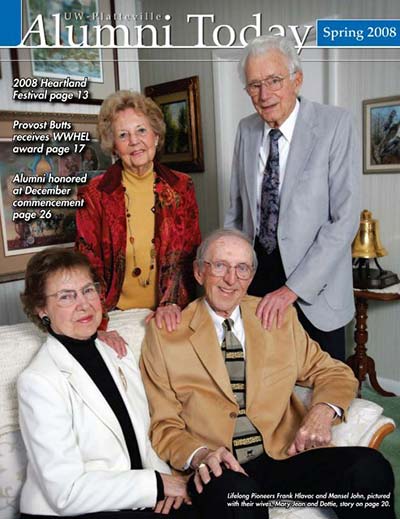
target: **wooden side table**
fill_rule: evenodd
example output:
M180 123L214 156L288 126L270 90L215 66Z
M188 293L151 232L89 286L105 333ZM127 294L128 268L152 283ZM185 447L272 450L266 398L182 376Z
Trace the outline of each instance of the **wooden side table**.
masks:
M400 300L400 294L392 293L381 293L364 290L354 290L355 303L356 307L356 322L354 336L356 345L354 354L349 357L346 362L353 370L359 382L358 396L360 396L362 383L368 374L372 387L382 396L396 396L394 393L385 391L378 383L375 366L375 362L372 357L368 356L366 345L368 338L367 323L368 313L368 300L375 300L385 302L389 301Z

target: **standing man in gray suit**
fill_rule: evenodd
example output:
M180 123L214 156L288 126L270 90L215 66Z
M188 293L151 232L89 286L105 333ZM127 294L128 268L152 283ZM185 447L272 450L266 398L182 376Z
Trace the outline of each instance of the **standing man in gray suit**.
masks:
M351 244L357 230L359 221L361 156L357 134L350 114L343 109L312 102L298 96L303 78L300 60L292 43L284 38L276 36L262 36L252 41L245 49L240 65L241 77L257 113L240 120L235 144L231 182L230 205L225 218L225 226L240 229L254 240L259 266L249 290L250 294L263 297L256 311L265 328L271 329L275 321L280 328L286 308L292 303L296 304L300 320L309 335L334 357L344 361L345 355L345 340L344 327L354 316L351 253Z

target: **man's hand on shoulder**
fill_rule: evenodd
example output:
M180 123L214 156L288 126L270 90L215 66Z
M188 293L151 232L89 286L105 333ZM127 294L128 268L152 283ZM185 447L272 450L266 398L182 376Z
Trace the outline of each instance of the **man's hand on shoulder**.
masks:
M282 326L285 312L288 306L295 302L298 297L290 288L284 285L280 288L264 296L257 306L256 313L257 317L261 320L263 327L268 330L271 330L276 320L277 329Z
M164 325L166 329L170 332L176 330L181 321L181 311L180 307L176 304L171 303L158 307L155 311L151 313L146 317L145 322L147 325L154 317L157 328L162 329Z
M333 408L324 403L318 403L312 407L305 416L301 425L295 436L294 440L288 450L289 456L292 456L312 448L328 446L330 444L332 436L331 432L332 422L335 416L335 412Z
M214 451L207 449L202 449L197 452L193 458L191 465L196 471L194 481L197 490L199 494L203 492L203 486L211 481L211 473L216 477L222 476L223 467L247 475L242 467L230 451L224 447L220 447Z

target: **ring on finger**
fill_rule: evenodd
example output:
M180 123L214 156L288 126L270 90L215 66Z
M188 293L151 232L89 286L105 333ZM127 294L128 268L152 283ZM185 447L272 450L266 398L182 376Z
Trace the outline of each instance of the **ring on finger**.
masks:
M199 464L198 469L199 470L204 467L208 467L207 466L206 464L202 462L202 463Z

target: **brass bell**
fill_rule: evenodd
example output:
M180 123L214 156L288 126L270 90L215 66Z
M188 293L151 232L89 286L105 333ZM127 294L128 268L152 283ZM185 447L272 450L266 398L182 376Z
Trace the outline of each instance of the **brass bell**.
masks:
M372 213L367 210L363 210L361 214L359 230L353 242L352 247L353 267L353 284L354 288L363 289L381 289L399 283L399 279L397 275L389 271L383 270L376 259L387 255L387 251L382 245L380 240L379 221L372 219ZM369 259L374 259L377 269L370 268L369 263Z
M352 258L373 258L386 256L388 254L386 249L382 245L380 239L379 226L379 222L372 218L372 213L367 210L363 210L361 214L360 225L358 232L352 244Z

